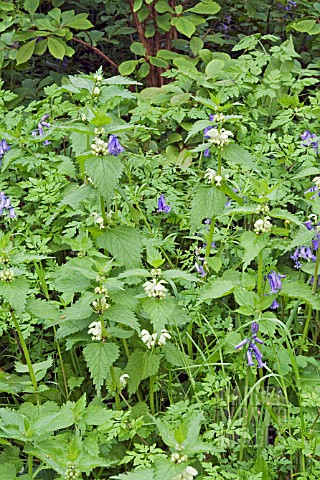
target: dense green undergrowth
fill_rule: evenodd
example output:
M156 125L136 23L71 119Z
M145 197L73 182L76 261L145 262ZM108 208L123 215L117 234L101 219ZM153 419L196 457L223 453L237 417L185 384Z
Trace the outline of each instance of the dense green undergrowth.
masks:
M255 11L249 33L250 15L244 22L242 37L235 26L218 29L222 43L220 51L190 40L191 52L175 53L161 72L161 85L144 86L141 75L122 70L122 75L105 75L101 67L94 72L61 74L56 84L46 79L36 100L21 91L19 67L10 90L6 63L0 99L0 192L0 326L1 337L0 480L63 479L173 480L216 479L253 480L319 479L320 472L319 389L320 181L318 138L320 116L317 60L302 48L304 30L315 36L310 50L317 51L315 24L290 25L302 36L284 36L285 30L278 31L276 19L293 24L292 10L297 8L303 22L309 5L289 3L273 9L268 31L262 31L263 18ZM26 1L30 16L39 2ZM231 15L242 17L242 7L235 5ZM226 25L223 15L212 20Z

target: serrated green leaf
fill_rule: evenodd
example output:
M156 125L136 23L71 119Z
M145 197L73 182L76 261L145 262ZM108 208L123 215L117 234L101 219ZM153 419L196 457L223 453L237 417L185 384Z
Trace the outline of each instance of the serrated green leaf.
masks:
M154 331L159 331L164 328L169 321L175 308L175 304L173 300L168 298L164 299L148 298L143 303L143 308L148 315L150 316L150 320L154 327Z
M134 313L130 309L123 305L113 305L106 311L105 316L109 321L125 325L138 331L140 330L140 326L138 321Z
M234 143L231 143L225 147L222 151L222 158L231 163L236 164L243 165L249 169L253 169L257 172L257 165L252 154L242 147Z
M30 59L34 51L36 43L36 40L30 40L32 41L28 42L20 47L17 53L16 60L17 65L25 63Z
M201 303L210 300L220 298L231 293L234 288L234 284L231 282L226 280L217 279L209 282L204 287L200 289L200 293L198 303Z
M157 374L159 368L160 362L159 358L154 352L148 351L143 352L143 351L139 349L135 349L133 353L130 356L125 370L128 374L130 378L128 380L128 390L130 394L135 393L141 381L149 377Z
M225 195L217 188L213 186L212 187L201 186L197 190L192 200L191 212L190 215L191 231L196 230L202 222L203 218L211 218L214 216L218 216L226 210L225 206L227 199Z
M85 169L88 175L92 178L94 185L98 190L100 194L104 197L108 204L109 208L111 204L113 199L114 190L117 185L122 173L123 169L123 165L121 161L118 157L112 156L107 156L105 157L93 157L89 159L85 162Z
M249 264L257 257L264 247L268 245L269 241L269 236L265 234L258 235L251 231L246 231L241 236L241 245L244 249L244 254L242 259L243 261L243 268L246 269Z
M154 474L152 469L150 468L144 468L138 470L121 474L112 477L116 480L154 480Z
M290 244L286 247L284 251L293 251L296 247L301 246L306 246L310 245L312 240L314 237L314 231L312 230L310 231L304 228L304 229L299 230L299 232L295 235Z
M18 313L22 313L24 310L29 289L29 284L25 277L20 276L15 278L10 282L6 282L0 281L0 294Z
M179 367L185 367L188 365L192 365L192 360L186 355L184 351L179 349L177 346L172 343L167 342L163 347L163 351L166 359L171 365Z
M299 281L294 282L290 282L286 280L283 284L282 288L280 292L281 295L286 295L292 298L304 300L302 301L309 303L312 307L312 308L316 310L320 310L320 300L316 295L312 293L312 289L311 286Z
M297 217L286 210L285 210L278 208L277 209L273 209L267 214L271 217L277 218L281 219L286 220L297 225L302 225L302 223Z
M108 377L110 368L118 357L119 355L119 348L114 343L102 342L97 342L93 343L90 343L84 347L83 352L84 357L86 361L87 365L94 383L96 387L98 396L100 396L102 386L106 378Z
M108 229L105 233L98 237L97 243L99 247L104 248L110 252L116 259L120 263L128 268L133 268L140 265L141 261L141 256L142 244L139 230L128 226L123 225L112 229Z

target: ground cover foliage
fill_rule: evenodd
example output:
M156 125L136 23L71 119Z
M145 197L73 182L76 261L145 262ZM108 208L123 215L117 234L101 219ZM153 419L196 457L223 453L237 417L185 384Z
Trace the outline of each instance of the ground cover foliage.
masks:
M217 479L254 480L319 479L320 472L319 310L320 204L318 55L320 3L305 2L236 2L112 1L78 2L21 0L0 3L3 14L0 39L2 68L0 138L0 300L1 363L0 380L0 479L62 479L172 480Z

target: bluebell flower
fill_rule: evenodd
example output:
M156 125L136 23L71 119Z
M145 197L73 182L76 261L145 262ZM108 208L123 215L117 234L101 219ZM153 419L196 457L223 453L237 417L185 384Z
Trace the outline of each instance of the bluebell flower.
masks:
M0 142L0 159L2 159L3 155L8 151L10 150L10 147L6 141L7 140L2 139Z
M49 117L49 114L46 114L42 116L38 124L38 128L32 132L32 136L36 137L37 135L42 136L43 136L45 132L43 127L47 127L48 128L50 127L50 123L46 121ZM43 145L48 145L52 143L48 140L43 141Z
M303 140L302 145L305 146L312 146L312 147L318 154L318 137L316 134L312 133L308 130L307 130L299 137Z
M166 203L164 195L160 195L160 196L158 200L158 212L170 213L169 212L171 211L171 207L168 205Z
M251 327L251 339L247 338L243 340L237 345L235 347L237 350L247 345L248 345L247 352L246 351L247 359L247 366L254 366L255 364L252 357L254 357L257 363L258 368L265 367L265 363L262 360L262 354L257 345L257 343L262 345L265 343L257 335L259 328L259 324L256 322L252 322Z
M197 262L195 262L195 267L197 271L201 276L202 277L206 276L206 273L202 265L201 265Z
M286 277L285 275L281 275L275 272L276 271L272 271L267 275L265 276L265 280L267 279L269 282L271 293L278 293L280 289L281 291L282 286L281 279Z
M4 192L0 192L0 215L2 215L4 211L4 210L8 210L10 219L16 218L16 215L14 209L11 204L10 198L6 196Z
M121 145L116 135L111 134L109 137L108 144L108 152L111 156L112 155L116 156L124 151L124 149Z
M204 157L210 157L210 149L208 148L204 150Z
M276 299L275 299L272 304L271 303L270 309L274 309L274 310L280 307L280 306Z

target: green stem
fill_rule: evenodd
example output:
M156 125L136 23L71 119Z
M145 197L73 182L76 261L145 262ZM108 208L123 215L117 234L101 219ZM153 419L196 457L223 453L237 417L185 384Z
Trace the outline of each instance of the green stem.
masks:
M28 473L31 478L33 478L33 458L32 454L28 454Z
M150 411L153 416L155 413L154 393L154 385L156 377L154 375L150 377L149 388L149 399Z
M312 293L315 294L317 286L320 256L320 248L318 248L316 258L314 273L314 277L312 287ZM310 304L309 305L308 312L302 336L302 345L305 341L309 330L309 327L312 315L312 308Z
M257 286L259 298L262 298L262 294L263 276L263 263L262 250L259 254L258 261L258 286Z
M115 401L117 410L121 410L121 405L119 393L118 391L116 378L115 374L114 367L111 366L110 368L111 378L112 376L112 381L115 392Z
M129 349L127 340L124 338L123 337L122 341L125 352L127 358L129 358L130 354L130 350Z
M210 255L211 250L212 242L213 237L215 228L215 217L212 217L211 220L210 229L206 240L207 242L205 253L205 257L204 262L207 263L207 261Z
M100 195L100 201L101 213L103 220L104 226L108 225L107 224L107 218L106 214L105 205L104 199L102 195Z
M30 358L28 349L21 331L20 326L14 313L12 309L10 312L15 327L18 334L19 339L24 355L28 368L32 383L36 392L38 391L38 387L37 382L33 368Z
M218 160L217 175L218 175L222 176L222 157L221 150L219 147L218 152Z
M59 343L57 339L56 338L56 329L54 325L53 327L54 333L57 349L60 363L63 379L66 396L67 400L69 397L69 392L68 387L66 374L63 360Z

